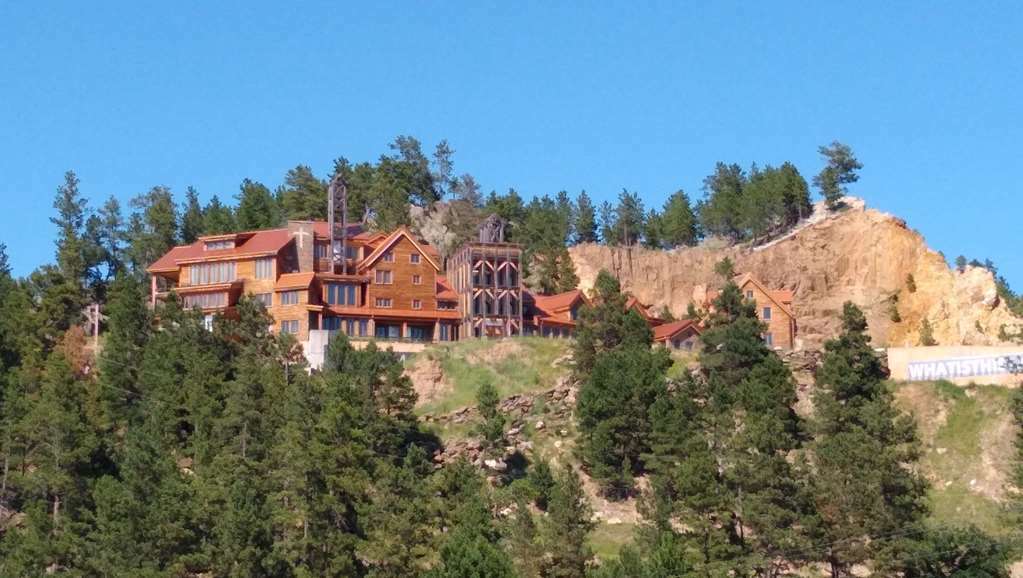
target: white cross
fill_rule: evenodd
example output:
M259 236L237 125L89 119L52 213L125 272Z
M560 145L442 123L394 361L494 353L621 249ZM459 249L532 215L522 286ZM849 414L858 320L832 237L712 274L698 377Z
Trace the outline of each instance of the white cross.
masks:
M304 237L311 234L307 231L303 230L299 230L295 232L292 235L298 237L298 243L300 248L304 247Z

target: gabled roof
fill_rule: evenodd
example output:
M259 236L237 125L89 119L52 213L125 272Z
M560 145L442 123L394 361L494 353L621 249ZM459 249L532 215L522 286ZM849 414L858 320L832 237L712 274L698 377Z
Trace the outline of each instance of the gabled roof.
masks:
M567 311L579 301L587 301L584 294L580 289L552 295L533 294L534 303L537 308L542 310L548 314L552 314L563 311Z
M692 319L687 319L671 322L669 322L653 328L654 337L654 341L665 341L669 340L681 332L687 330L693 330L698 336L701 332L697 324Z
M734 280L737 286L741 289L751 282L755 286L771 300L776 306L790 317L796 318L790 308L793 294L789 291L773 291L768 289L764 286L750 273L746 273L736 277ZM782 300L788 295L788 301Z
M234 236L236 244L233 248L206 250L205 243L210 240L230 239L232 236L217 235L212 238L204 237L191 244L174 247L146 269L150 273L175 271L183 264L196 262L232 259L276 254L293 239L287 229L272 229L251 233L239 233Z
M407 228L403 226L397 229L375 248L373 252L368 256L358 265L358 269L362 270L371 266L378 260L399 240L403 237L408 239L436 270L440 272L441 268L434 257L435 253L424 248L424 245L419 243Z
M438 300L453 301L457 300L458 296L457 294L450 285L445 276L436 276L436 297Z

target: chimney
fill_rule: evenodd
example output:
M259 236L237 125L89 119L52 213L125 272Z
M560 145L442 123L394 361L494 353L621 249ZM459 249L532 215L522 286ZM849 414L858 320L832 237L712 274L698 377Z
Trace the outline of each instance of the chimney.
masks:
M313 223L310 221L288 221L288 232L293 239L297 257L298 272L310 272L314 271L314 250L315 244Z

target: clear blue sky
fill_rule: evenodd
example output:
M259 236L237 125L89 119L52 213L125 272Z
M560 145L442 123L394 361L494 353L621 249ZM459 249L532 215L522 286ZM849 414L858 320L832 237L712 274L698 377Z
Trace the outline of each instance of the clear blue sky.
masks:
M159 183L180 193L193 184L205 200L215 193L230 199L245 176L276 187L287 169L304 162L323 176L338 155L358 161L377 158L396 134L414 134L428 147L445 137L456 148L456 171L474 174L486 190L514 187L525 195L585 189L600 201L627 187L655 206L679 186L698 197L702 179L719 159L742 164L793 161L808 178L821 167L815 148L836 138L852 146L866 167L852 191L873 206L902 216L948 256L992 257L1017 288L1023 288L1023 268L1018 231L1023 186L1019 177L1023 123L1023 10L1018 3L885 2L867 3L751 2L575 3L529 2L289 3L249 2L3 2L0 11L0 242L6 243L17 275L53 259L52 198L65 170L74 169L94 207L111 193L125 201Z

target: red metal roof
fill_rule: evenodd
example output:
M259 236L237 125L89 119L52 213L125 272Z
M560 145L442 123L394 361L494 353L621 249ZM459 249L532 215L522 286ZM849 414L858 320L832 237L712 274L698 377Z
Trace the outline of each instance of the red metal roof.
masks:
M654 337L654 341L665 341L670 339L679 333L689 328L699 334L700 330L693 320L687 319L666 323L653 328Z

